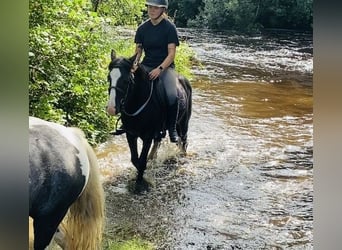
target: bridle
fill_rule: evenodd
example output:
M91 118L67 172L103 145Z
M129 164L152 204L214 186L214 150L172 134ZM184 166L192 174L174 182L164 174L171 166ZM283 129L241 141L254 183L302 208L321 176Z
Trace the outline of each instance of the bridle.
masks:
M128 113L125 109L125 103L126 103L130 87L133 85L134 85L134 74L132 73L130 73L130 75L127 82L128 82L128 87L126 91L119 87L110 85L108 89L109 94L112 89L116 89L114 90L124 94L124 99L123 97L120 101L120 108L125 115L132 117L139 115L142 112L149 102L151 100L154 86L154 80L151 81L151 86L149 95L147 99L143 104L142 106L138 108L135 112L131 113Z

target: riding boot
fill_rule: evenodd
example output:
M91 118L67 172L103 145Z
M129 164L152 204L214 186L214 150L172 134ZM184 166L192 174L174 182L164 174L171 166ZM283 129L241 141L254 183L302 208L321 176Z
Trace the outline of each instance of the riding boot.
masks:
M122 124L120 127L116 129L116 131L115 135L120 135L126 132L124 127Z
M168 115L168 129L170 140L170 141L174 143L178 142L178 137L176 128L176 124L178 115L179 108L178 107L178 101L176 101L176 103L172 105L171 104L168 108L167 117Z
M115 130L116 131L111 132L112 135L120 135L125 133L126 131L123 125L120 126L120 127Z

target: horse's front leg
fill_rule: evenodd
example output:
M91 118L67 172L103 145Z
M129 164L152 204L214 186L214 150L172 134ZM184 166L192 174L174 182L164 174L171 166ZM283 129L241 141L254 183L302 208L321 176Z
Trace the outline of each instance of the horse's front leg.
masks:
M152 143L152 139L150 140L143 140L143 144L140 155L139 160L138 169L138 173L137 178L135 184L135 193L140 194L145 191L148 191L149 189L149 184L144 179L144 173L146 169L147 162L147 158L148 152L150 149Z
M137 180L138 181L142 180L143 178L144 171L146 170L147 163L147 159L148 153L150 149L152 143L152 139L144 139L143 142L142 148L139 159L139 166Z
M131 157L131 161L132 163L136 168L139 172L139 163L138 152L137 141L137 137L135 136L133 136L128 133L126 133L126 138L130 149Z

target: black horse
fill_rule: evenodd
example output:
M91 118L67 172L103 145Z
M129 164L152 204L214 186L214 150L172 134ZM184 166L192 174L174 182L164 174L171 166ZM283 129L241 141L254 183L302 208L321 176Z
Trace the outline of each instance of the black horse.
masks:
M111 115L115 115L121 112L121 120L126 132L126 136L129 146L131 154L131 161L138 171L136 182L137 191L148 188L146 183L142 177L146 168L147 160L155 158L161 141L166 136L166 96L161 83L157 80L149 80L148 72L140 64L134 73L131 72L136 55L130 58L116 57L114 49L111 53L111 61L108 67L109 71L108 77L109 85L109 98L107 106L107 112ZM188 80L184 77L179 75L177 86L179 102L179 112L176 127L179 138L178 146L185 155L188 144L187 137L189 120L191 116L192 102L192 89ZM137 141L139 137L143 142L142 149L139 156L138 152ZM153 141L153 146L149 155L149 153Z

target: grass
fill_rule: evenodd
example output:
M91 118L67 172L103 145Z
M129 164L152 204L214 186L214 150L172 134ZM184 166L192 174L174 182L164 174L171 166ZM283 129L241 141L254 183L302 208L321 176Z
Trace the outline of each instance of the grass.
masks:
M155 249L153 245L150 243L146 241L144 241L138 238L133 238L133 239L121 242L119 241L107 240L107 242L105 244L104 250L153 250Z

